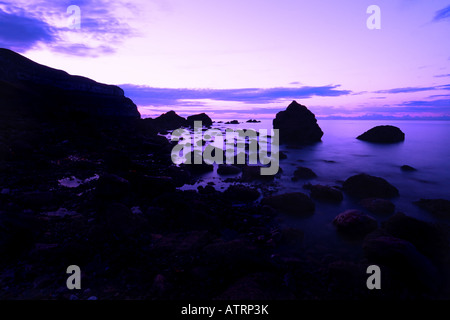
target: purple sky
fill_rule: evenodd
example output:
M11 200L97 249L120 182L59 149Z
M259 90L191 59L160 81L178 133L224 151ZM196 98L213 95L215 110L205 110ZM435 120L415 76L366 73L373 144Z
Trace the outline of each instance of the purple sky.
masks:
M445 117L450 118L450 1L438 0L325 0L315 1L293 0L139 0L23 1L0 1L0 47L10 48L40 63L75 74L86 76L101 82L120 85L139 107L142 114L157 115L172 109L183 115L206 111L215 118L270 118L294 99L307 106L319 117ZM366 23L370 15L365 11L373 3L381 8L381 30L369 30ZM71 29L67 9L72 4L80 7L80 29Z

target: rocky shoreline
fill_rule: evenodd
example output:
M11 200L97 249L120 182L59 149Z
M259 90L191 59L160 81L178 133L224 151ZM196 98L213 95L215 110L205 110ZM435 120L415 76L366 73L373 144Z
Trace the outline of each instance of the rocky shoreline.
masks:
M33 73L49 76L44 84L29 83L31 77L17 78L10 70L0 70L0 89L11 94L2 99L0 124L0 300L112 300L116 299L151 300L309 300L376 299L450 299L449 201L444 199L420 199L416 205L442 218L442 224L420 221L396 210L390 199L401 196L401 191L384 179L366 174L343 177L343 184L331 186L307 183L316 174L308 168L298 166L291 180L304 185L304 192L275 193L279 176L284 174L281 169L275 176L260 176L260 166L238 165L174 165L170 156L174 143L161 136L181 126L188 128L198 119L210 127L212 120L205 114L194 115L184 119L172 111L153 119L138 119L132 103L125 98L120 90L86 81L94 87L114 90L114 95L83 89L83 78L76 78L76 93L66 87L73 79L65 73L56 72L33 65ZM337 254L320 244L305 246L305 230L280 224L281 217L292 216L307 219L316 213L317 205L324 202L332 206L342 202L344 195L360 203L367 211L362 212L349 207L330 221L338 234L363 254L355 258ZM295 145L320 141L323 134L312 112L294 102L277 116L276 127L285 132L295 132L294 136L283 134L281 142ZM77 108L66 111L57 109L58 103L74 94L80 95L73 103L81 104L89 98L103 100L100 109L114 103L110 117L99 117L99 109ZM216 169L221 180L230 182L228 189L221 191L213 182L190 191L182 189ZM382 272L382 290L367 290L367 266L379 265ZM68 265L79 265L81 273L81 290L69 290L66 286ZM65 78L64 86L57 89L57 97L51 95L54 75ZM292 120L299 118L309 129L295 140L297 129ZM24 92L32 92L40 102L30 107L23 98ZM48 111L27 113L27 108L41 107L48 102L51 107ZM389 217L379 224L372 214ZM20 104L18 113L10 108ZM12 53L0 51L9 59ZM42 92L35 91L42 86L48 88ZM13 87L17 89L16 95L9 90ZM280 152L280 160L287 156Z

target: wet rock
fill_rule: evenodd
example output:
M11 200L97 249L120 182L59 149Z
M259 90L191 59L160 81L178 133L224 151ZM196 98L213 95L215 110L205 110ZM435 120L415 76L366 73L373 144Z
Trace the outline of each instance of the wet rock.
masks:
M397 271L397 278L402 277L410 285L414 287L419 283L423 287L433 291L437 289L439 285L439 278L437 270L430 260L418 251L414 245L408 241L387 235L373 235L366 238L363 245L364 252L371 263L382 264L387 266Z
M445 237L440 230L430 223L411 217L399 212L392 216L382 224L384 229L392 236L406 240L412 243L418 251L435 261L442 259L449 255L449 249Z
M373 213L382 215L386 215L394 213L395 209L395 205L390 201L386 199L374 198L372 198L362 199L361 204L364 208Z
M318 176L310 169L306 167L299 166L294 172L294 176L292 177L292 181L304 180L311 179L312 179Z
M393 143L400 142L405 140L405 135L398 127L387 125L382 126L377 126L371 129L357 137L357 139L370 142L381 143Z
M217 171L218 174L221 175L232 175L239 174L242 170L242 169L236 166L228 164L219 164Z
M259 198L260 194L256 188L254 188L240 184L236 184L238 185L231 185L225 190L224 195L226 197L232 201L241 202L251 202L256 200Z
M34 217L25 214L11 213L0 211L0 253L2 257L2 260L6 261L18 257L24 252L32 248L36 237L39 231L39 222Z
M32 192L26 192L22 194L22 196L17 197L17 201L23 205L24 207L32 209L39 209L43 207L51 205L55 199L53 192L49 191L34 191Z
M161 194L175 191L176 187L174 182L171 177L163 176L150 176L139 174L134 174L131 176L129 176L129 180L132 185L132 190L136 193L147 198L152 198L156 196Z
M416 205L422 209L427 211L439 217L446 218L450 218L450 201L445 199L421 199L418 201L412 202Z
M239 124L239 121L237 120L231 120L233 121L228 121L224 123L226 124Z
M289 214L302 216L306 215L310 215L314 213L315 207L314 203L308 196L303 193L299 192L294 192L292 193L287 193L279 195L267 196L261 200L261 205L267 205L275 209L283 212Z
M242 172L241 181L244 182L250 182L258 180L267 181L271 181L274 179L274 175L262 175L261 172L261 166L253 165L244 165L242 168Z
M217 191L216 190L213 186L209 185L205 185L207 186L198 186L198 188L197 189L199 194L213 194Z
M306 184L303 188L308 189L311 191L311 198L327 202L338 203L342 201L343 201L343 195L341 191L335 188L328 186L320 185L316 185Z
M251 119L246 121L248 123L258 123L262 122L255 119Z
M351 196L361 199L368 198L390 198L395 197L399 195L398 189L382 178L373 176L366 174L359 174L353 176L349 178L344 182L343 187L344 191Z
M294 101L287 107L286 111L281 111L277 113L276 117L273 121L273 129L279 129L280 137L280 144L308 144L321 141L323 133L318 125L314 114L304 106Z
M367 234L375 230L379 226L376 220L370 216L365 214L360 211L356 210L347 210L334 218L333 223L336 227L338 231L346 235L355 236L362 236Z
M205 113L201 113L201 114L192 115L187 117L187 122L189 126L193 127L195 121L200 121L202 122L202 126L207 127L211 127L213 122L212 121L210 117L206 114Z
M401 168L402 171L410 172L417 171L417 169L408 165L402 165Z
M139 234L137 231L143 228L144 219L143 219L138 216L133 214L130 209L123 204L119 203L112 203L107 205L103 217L106 222L108 228L114 235L127 237Z

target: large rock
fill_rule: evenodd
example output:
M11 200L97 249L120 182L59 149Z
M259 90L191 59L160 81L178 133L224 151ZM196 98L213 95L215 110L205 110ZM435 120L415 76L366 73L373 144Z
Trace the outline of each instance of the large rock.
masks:
M205 113L201 113L201 114L192 115L187 117L187 122L189 126L194 126L194 122L196 121L200 121L202 122L202 126L209 127L213 126L212 125L212 121L210 117L206 114Z
M351 196L361 199L368 198L391 198L399 195L399 192L397 188L393 186L384 179L379 177L372 176L367 174L359 174L351 177L346 180L343 185L344 191Z
M386 199L372 198L362 199L361 204L362 206L369 211L376 214L385 215L394 213L395 209L395 205L390 201Z
M400 142L405 140L405 135L398 127L387 125L382 126L377 126L369 130L357 137L357 139L370 142L381 143L391 143Z
M294 101L287 107L286 111L281 111L277 113L276 117L273 121L273 129L279 129L280 137L280 143L285 144L309 144L321 141L323 133L316 120L315 115L304 106Z
M292 178L291 179L292 181L305 180L316 178L317 176L314 172L314 171L309 168L300 166L294 171L294 174Z
M158 130L160 131L167 130L174 130L183 127L187 126L188 124L186 119L178 115L175 111L172 110L170 111L162 114L156 118L152 119L145 119L144 121L148 122Z
M444 218L450 218L450 201L445 199L420 199L419 201L415 201L414 204L418 206L422 209L427 211L439 217Z
M303 186L305 187L303 188L308 189L311 191L311 198L327 202L338 203L342 201L343 201L343 195L341 191L337 189L330 186L319 185L321 184L315 185L307 184Z
M315 205L313 201L309 197L303 193L299 192L293 192L289 193L278 195L269 196L262 199L261 204L270 206L276 210L289 214L302 216L303 215L312 215L315 209Z
M365 235L375 230L379 226L376 220L370 216L363 213L357 210L348 210L335 217L333 223L341 233L352 236L360 236Z
M5 116L35 115L37 116L50 114L59 116L64 115L103 116L122 117L139 119L140 115L135 104L128 98L124 96L124 91L116 86L99 83L84 77L70 75L64 71L55 69L39 64L8 49L0 49L0 115Z

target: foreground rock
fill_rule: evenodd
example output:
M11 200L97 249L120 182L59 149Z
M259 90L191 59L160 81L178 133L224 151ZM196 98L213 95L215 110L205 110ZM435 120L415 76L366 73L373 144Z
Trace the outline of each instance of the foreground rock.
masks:
M368 198L390 198L398 196L399 192L397 188L393 186L383 178L373 176L366 174L359 174L349 178L344 182L343 187L344 191L351 196L361 199Z
M316 178L317 176L310 168L304 167L299 166L294 172L294 174L292 178L290 179L293 181L304 180Z
M207 127L211 127L213 122L212 121L210 117L206 114L205 113L201 113L201 114L192 115L187 117L187 124L192 127L194 126L194 122L196 121L200 121L202 122L202 126Z
M445 199L421 199L418 201L414 202L414 204L427 211L437 216L445 218L450 218L450 201Z
M378 126L373 128L369 130L357 137L357 139L370 142L381 143L393 143L400 142L405 140L405 135L398 127L387 125L383 126Z
M102 84L81 76L73 76L61 70L54 69L34 62L8 49L0 49L0 93L2 97L2 103L0 107L1 116L34 115L39 117L45 115L77 117L94 116L109 117L125 117L133 119L139 119L140 115L135 104L128 98L124 96L124 91L117 86Z
M361 212L357 210L348 210L335 217L333 221L333 225L337 227L338 231L346 235L353 236L362 236L367 234L373 231L377 228L378 224L376 220L372 217Z
M276 117L273 121L273 129L279 129L280 137L280 144L309 144L321 141L323 133L316 120L315 115L304 106L294 101L287 107L286 111L281 111L277 113Z
M285 213L294 215L305 216L313 214L315 209L315 204L308 196L303 193L299 192L293 192L279 195L269 196L262 199L261 205L267 205L275 209Z
M395 205L390 201L386 199L374 198L369 198L361 200L361 204L362 206L369 211L376 214L385 215L394 213L395 209Z
M144 119L144 121L148 122L159 131L168 130L175 130L179 128L187 126L188 124L186 119L180 116L174 111L170 111L162 114L156 118L152 119Z
M307 184L303 187L311 191L311 198L327 202L336 203L343 201L343 195L341 191L335 188L328 186L320 185L318 184L316 185Z

